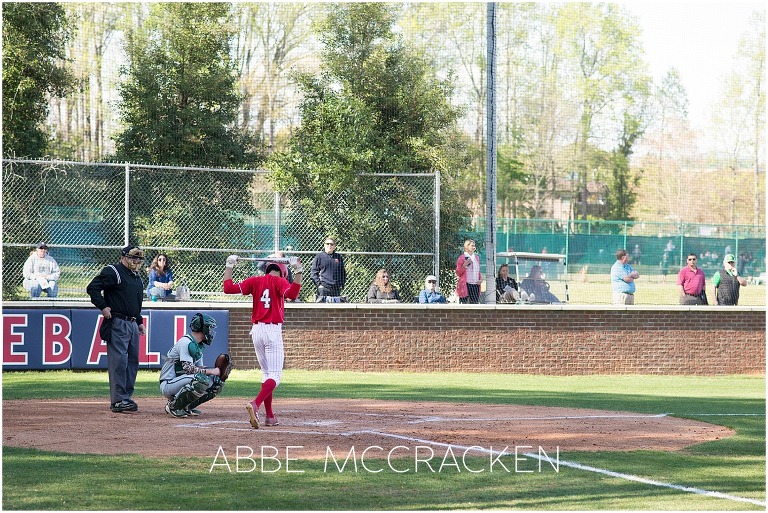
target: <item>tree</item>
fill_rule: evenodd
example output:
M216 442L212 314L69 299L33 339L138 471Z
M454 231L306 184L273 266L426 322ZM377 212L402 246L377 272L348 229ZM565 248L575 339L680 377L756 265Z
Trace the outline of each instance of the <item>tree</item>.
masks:
M289 79L289 70L306 62L313 54L310 42L312 18L320 8L317 4L293 3L245 3L235 5L239 29L234 43L242 104L241 126L259 135L270 148L274 147L278 128L287 107L294 107L293 96L296 91Z
M285 151L273 153L268 162L272 180L279 191L290 193L299 216L314 228L314 233L331 233L341 238L347 246L372 251L413 251L431 247L431 238L419 235L432 227L432 189L418 189L406 180L381 180L365 175L376 172L421 173L438 170L447 172L443 181L444 199L451 198L451 163L462 154L461 144L451 137L459 112L450 105L451 86L449 80L439 80L422 57L410 50L391 30L397 14L392 8L380 3L334 4L321 26L320 37L324 45L320 75L302 74L298 78L304 99L300 107L301 123ZM457 211L457 203L443 201L442 220L458 221L451 213ZM316 247L316 236L298 233L300 247ZM455 243L450 236L459 228L457 222L440 238Z
M141 163L186 166L234 167L259 164L262 159L247 135L237 131L235 125L240 99L236 89L236 75L230 55L231 28L228 3L163 3L153 4L145 23L127 34L128 63L122 70L127 77L120 89L120 109L125 129L117 138L117 158ZM131 174L132 236L142 245L173 245L191 247L240 247L246 236L243 217L256 215L250 200L251 175L242 173L213 173L189 171L182 178L177 170L154 169ZM196 258L191 254L177 257L176 261Z
M575 139L579 157L577 193L578 215L583 219L587 219L590 194L589 187L588 148L597 128L611 123L600 117L610 112L612 107L623 100L645 72L638 39L639 29L636 23L614 4L592 4L574 3L564 5L559 15L560 31L564 51L574 65L575 89L580 107L578 118L578 128Z
M64 47L71 34L67 18L61 5L53 3L6 3L2 8L3 28L3 71L2 87L3 155L13 157L44 157L50 138L43 128L48 109L47 94L63 96L70 83L70 73L56 61L65 59Z
M236 75L230 53L231 26L229 22L229 5L220 3L165 3L153 5L146 23L127 34L128 64L120 69L127 78L120 88L120 111L125 130L116 137L118 159L174 165L233 166L259 162L259 156L254 150L254 141L234 129L240 100L236 87Z

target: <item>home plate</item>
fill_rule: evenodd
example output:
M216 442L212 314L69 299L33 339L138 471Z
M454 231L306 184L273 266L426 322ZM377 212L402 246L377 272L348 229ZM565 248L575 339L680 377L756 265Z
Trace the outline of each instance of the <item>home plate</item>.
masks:
M333 420L327 420L323 421L313 421L301 422L300 425L317 426L328 426L340 424L342 423L341 421Z

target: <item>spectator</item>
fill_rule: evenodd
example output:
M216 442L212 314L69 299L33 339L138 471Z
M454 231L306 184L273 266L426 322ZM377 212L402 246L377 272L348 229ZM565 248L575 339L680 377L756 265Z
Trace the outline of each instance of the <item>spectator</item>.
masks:
M663 283L666 283L668 272L669 274L669 252L664 251L662 255L660 263L659 263L661 279L659 280Z
M418 302L422 304L441 303L445 303L447 302L444 296L437 290L437 277L433 275L428 275L425 279L425 289L419 293Z
M639 245L636 244L633 250L632 255L632 263L635 265L641 265L641 259L642 253L640 249Z
M714 274L712 281L713 283L717 305L737 306L740 293L740 287L747 287L747 280L740 276L734 264L735 258L733 254L728 254L724 256L723 264L723 268Z
M672 240L670 239L667 244L664 251L668 253L669 253L673 252L676 248L676 247Z
M519 286L515 279L510 277L508 264L502 264L499 268L498 274L496 278L496 287L497 303L505 303L516 302L519 298Z
M611 269L610 277L612 289L613 300L613 304L618 305L633 305L636 288L634 281L639 278L639 273L628 263L629 259L629 255L625 249L619 249L616 253L616 260Z
M382 268L377 271L375 278L368 291L367 300L368 303L400 303L400 297L397 289L391 284L388 271Z
M58 281L60 277L60 269L55 259L48 254L48 247L45 242L40 242L36 247L34 252L30 254L23 267L23 287L30 292L30 297L35 298L40 297L41 293L45 292L49 298L56 298L58 294Z
M174 278L169 259L167 254L159 253L152 261L149 267L148 278L147 296L152 299L167 300L175 300L175 296L173 292Z
M541 267L538 265L533 265L530 270L528 276L520 282L521 296L523 300L527 299L532 302L539 302L543 303L556 304L562 302L550 292L550 284L545 281Z
M314 258L311 264L311 272L310 277L317 287L316 302L324 302L326 297L340 297L346 282L346 272L342 256L336 252L336 240L331 237L326 237L324 244L324 251L319 252Z
M679 272L677 278L677 284L680 295L679 303L682 305L704 305L708 304L706 299L705 284L705 275L702 269L697 267L697 257L694 253L690 253L687 258L687 266L682 268Z
M479 256L475 253L476 249L476 242L470 238L464 241L464 252L457 260L455 273L458 277L458 281L456 291L460 303L465 304L475 304L479 303L480 287L482 279Z

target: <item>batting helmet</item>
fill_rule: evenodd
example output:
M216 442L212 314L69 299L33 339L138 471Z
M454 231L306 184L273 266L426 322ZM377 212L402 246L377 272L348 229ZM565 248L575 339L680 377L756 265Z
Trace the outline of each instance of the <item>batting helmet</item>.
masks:
M287 279L288 275L287 267L283 264L278 263L274 262L270 262L266 264L265 274L269 274L273 270L277 270L280 274L280 276Z

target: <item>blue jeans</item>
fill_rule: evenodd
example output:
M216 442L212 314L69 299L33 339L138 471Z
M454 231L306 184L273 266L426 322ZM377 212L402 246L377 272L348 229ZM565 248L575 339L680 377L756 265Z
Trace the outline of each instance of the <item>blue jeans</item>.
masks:
M42 292L45 292L49 298L56 298L58 294L58 282L52 287L47 288L43 290L39 284L33 285L30 289L30 297L35 298L40 297Z

